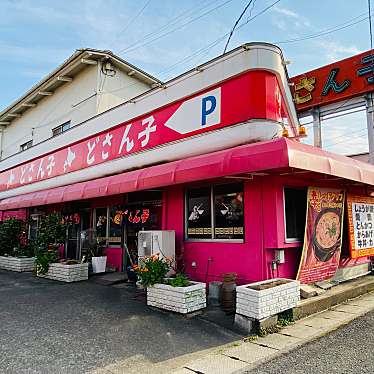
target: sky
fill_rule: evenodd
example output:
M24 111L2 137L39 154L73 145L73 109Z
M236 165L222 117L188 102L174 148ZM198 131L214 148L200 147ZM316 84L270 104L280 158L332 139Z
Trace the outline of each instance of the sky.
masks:
M0 111L9 105L64 61L77 49L86 47L111 50L126 60L162 80L167 80L222 53L230 31L249 0L73 0L58 1L28 0L0 0L1 13L0 22ZM290 77L370 49L370 44L367 0L282 0L263 13L276 0L255 0L250 6L232 36L228 50L246 42L263 41L277 44L282 48L285 58L292 62L287 66ZM323 132L324 148L338 153L351 154L367 151L365 111L323 122ZM311 132L307 142L313 141ZM325 31L323 36L313 36Z

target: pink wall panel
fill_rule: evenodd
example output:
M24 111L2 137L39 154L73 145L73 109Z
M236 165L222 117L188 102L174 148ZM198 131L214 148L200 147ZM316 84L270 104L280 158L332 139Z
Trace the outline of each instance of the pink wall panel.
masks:
M245 183L244 192L245 226L245 243L238 243L217 241L209 242L183 241L184 231L184 186L178 186L170 187L166 193L168 203L166 207L167 212L164 224L164 229L175 230L176 234L176 249L179 254L182 250L185 263L185 272L194 280L205 281L220 280L223 273L228 272L236 272L238 275L238 283L246 283L257 280L262 279L264 275L264 267L262 249L261 201L261 192L256 182ZM196 262L196 268L192 267L192 262Z
M105 249L105 253L107 257L107 266L114 267L115 267L117 272L122 270L122 252L121 248L117 247L108 247Z

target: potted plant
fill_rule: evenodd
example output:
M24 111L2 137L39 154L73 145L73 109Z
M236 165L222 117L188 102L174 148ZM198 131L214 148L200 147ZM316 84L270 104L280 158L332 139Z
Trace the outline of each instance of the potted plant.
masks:
M36 256L36 268L37 276L54 280L65 282L74 282L88 279L88 263L81 263L75 260L67 260L59 259L59 248L65 243L67 228L67 223L63 221L58 213L52 213L42 218L38 232Z
M133 265L141 284L147 289L147 305L179 313L185 314L197 311L206 307L206 287L204 283L190 281L184 274L176 274L174 278L167 278L166 276L170 270L172 261L167 258L160 258L158 254L150 257L143 257L138 265Z
M106 270L107 257L104 253L104 243L99 241L99 239L96 239L96 242L90 245L89 244L88 253L88 257L92 265L92 272L95 273L104 273Z
M20 272L27 271L33 271L34 267L34 249L33 244L27 240L26 231L26 222L16 218L7 218L0 226L0 268L7 270Z

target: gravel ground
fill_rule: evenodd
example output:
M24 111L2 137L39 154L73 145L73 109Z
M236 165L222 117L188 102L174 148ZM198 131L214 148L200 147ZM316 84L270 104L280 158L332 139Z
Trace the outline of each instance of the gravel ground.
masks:
M321 373L337 374L360 373L374 373L374 339L373 335L374 331L374 312L371 312L366 315L335 331L319 339L271 361L253 370L247 372L251 374L281 374L288 373L292 374Z
M145 304L144 295L132 288L121 288L99 285L91 281L67 284L34 277L30 274L0 271L0 374L81 374L87 371L141 355L151 362L158 362L181 355L225 344L239 339L239 335L202 320L194 318L187 320L175 315L149 309Z

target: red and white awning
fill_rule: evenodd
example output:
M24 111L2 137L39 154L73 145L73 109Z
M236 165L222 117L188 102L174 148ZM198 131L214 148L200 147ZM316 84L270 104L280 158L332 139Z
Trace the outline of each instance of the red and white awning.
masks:
M374 166L343 156L324 151L318 148L285 138L276 140L240 146L225 150L149 167L102 178L3 199L0 203L0 210L5 210L44 205L92 198L167 186L228 176L262 172L273 173L294 169L323 174L374 186Z

